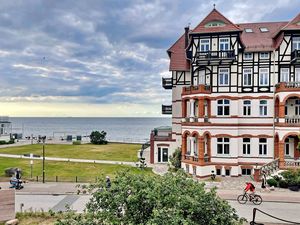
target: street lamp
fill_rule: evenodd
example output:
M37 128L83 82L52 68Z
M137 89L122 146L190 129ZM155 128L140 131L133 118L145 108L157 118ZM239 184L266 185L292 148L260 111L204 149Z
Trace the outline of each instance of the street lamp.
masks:
M42 179L44 184L45 182L45 144L46 136L45 136L41 137L41 138L43 145L43 149L42 147L43 152L43 156L42 167Z

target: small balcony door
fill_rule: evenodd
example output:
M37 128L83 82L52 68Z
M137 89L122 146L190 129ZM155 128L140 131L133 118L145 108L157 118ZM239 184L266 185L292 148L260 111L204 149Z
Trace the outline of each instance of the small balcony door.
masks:
M196 72L196 76L194 76L193 83L194 86L197 86L201 84L205 84L205 70L199 70Z
M168 148L163 148L162 155L162 162L168 162Z
M285 141L285 146L283 147L285 147L284 151L285 149L284 153L285 151L285 157L290 158L288 157L293 157L294 155L294 139L292 138L287 138Z
M300 68L295 68L295 82L300 82Z

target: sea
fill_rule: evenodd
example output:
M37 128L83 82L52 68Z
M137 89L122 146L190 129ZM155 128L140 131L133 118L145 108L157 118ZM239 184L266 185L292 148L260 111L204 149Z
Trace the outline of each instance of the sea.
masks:
M88 136L93 131L105 131L107 134L107 140L111 141L133 143L143 143L149 140L151 130L160 126L171 126L171 117L158 117L154 118L146 117L143 118L139 117L120 117L116 118L108 117L99 117L95 118L87 117L11 117L9 118L12 123L12 133L22 133L23 137L34 135L35 137L39 135L55 138L65 137L68 135L79 136Z

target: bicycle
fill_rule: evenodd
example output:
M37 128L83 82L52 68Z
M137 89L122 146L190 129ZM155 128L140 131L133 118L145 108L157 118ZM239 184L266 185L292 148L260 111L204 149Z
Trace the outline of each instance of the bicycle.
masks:
M249 194L246 192L243 193L245 194L242 194L237 197L237 201L241 204L245 204L247 201L251 201L252 203L256 205L260 205L261 204L263 200L262 200L261 196L253 193L254 194Z

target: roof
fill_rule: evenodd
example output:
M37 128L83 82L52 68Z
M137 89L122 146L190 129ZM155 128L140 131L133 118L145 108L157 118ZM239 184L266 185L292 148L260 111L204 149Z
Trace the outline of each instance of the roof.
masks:
M226 32L237 32L241 31L240 28L225 17L218 11L215 9L213 9L193 30L192 33L207 33ZM210 27L206 26L209 22L213 22L214 21L222 21L224 24L224 26L214 27Z
M264 22L262 23L250 23L238 24L238 25L243 31L240 37L241 41L245 48L245 51L251 52L264 51L273 51L279 42L280 45L282 38L282 36L280 36L275 39L273 37L289 22ZM245 28L249 28L253 30L253 33L248 32L250 33L245 32ZM267 28L269 32L262 32L261 33L260 28Z
M300 13L292 20L289 22L273 22L251 23L234 24L224 16L220 12L214 9L188 34L192 35L197 34L231 32L241 32L240 38L241 42L245 49L245 52L253 52L272 51L280 46L284 35L282 31L295 30L300 30ZM169 55L170 59L170 63L169 68L170 71L190 71L190 65L189 61L186 57L185 44L185 35L183 34L167 51ZM208 23L220 21L223 25L219 26L208 26ZM269 32L261 32L259 28L267 28ZM254 32L245 32L245 28L251 28Z
M167 130L167 131L172 130L172 127L170 126L161 126L153 129L160 131Z

